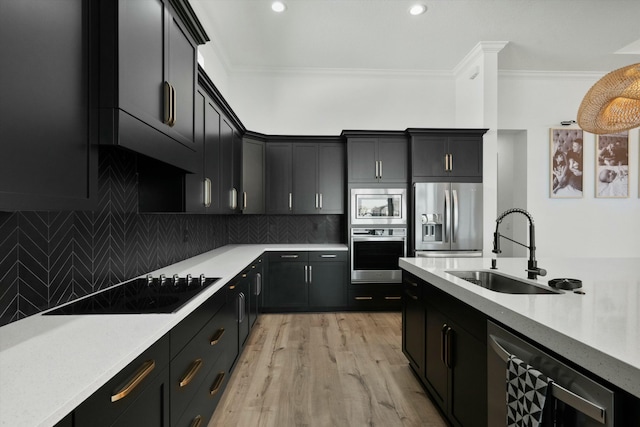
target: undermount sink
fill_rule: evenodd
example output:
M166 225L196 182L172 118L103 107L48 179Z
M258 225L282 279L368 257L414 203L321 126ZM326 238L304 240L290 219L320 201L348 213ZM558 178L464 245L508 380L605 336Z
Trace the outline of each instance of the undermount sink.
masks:
M550 288L522 279L515 278L492 271L480 270L475 271L447 271L445 272L487 289L497 292L513 294L562 294L563 292Z

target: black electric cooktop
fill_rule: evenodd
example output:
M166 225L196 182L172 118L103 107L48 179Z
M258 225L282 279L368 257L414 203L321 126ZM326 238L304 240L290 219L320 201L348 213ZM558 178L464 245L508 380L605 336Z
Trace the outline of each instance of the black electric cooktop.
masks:
M219 280L219 278L195 277L179 277L167 278L163 276L155 278L150 277L133 279L116 286L107 289L48 312L44 315L112 314L131 314L170 313L175 312L195 296Z

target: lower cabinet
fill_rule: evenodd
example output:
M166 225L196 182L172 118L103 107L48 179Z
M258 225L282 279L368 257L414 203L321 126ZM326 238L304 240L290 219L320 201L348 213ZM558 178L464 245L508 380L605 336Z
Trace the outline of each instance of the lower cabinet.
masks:
M84 402L76 409L74 414L76 427L87 426L95 427L104 426L161 425L169 425L169 398L170 394L169 365L169 353L170 338L167 334L139 356Z
M395 311L400 310L402 298L402 286L399 284L350 284L348 292L348 305L350 309L365 310L376 310Z
M268 311L298 311L339 309L346 307L346 286L348 275L348 256L346 251L321 251L305 252L277 252L268 254L268 283L265 287L264 294L264 309Z
M433 400L439 407L453 426L470 427L487 427L486 318L483 314L408 273L403 272L404 289L403 300L403 350L410 362L411 367L427 389Z

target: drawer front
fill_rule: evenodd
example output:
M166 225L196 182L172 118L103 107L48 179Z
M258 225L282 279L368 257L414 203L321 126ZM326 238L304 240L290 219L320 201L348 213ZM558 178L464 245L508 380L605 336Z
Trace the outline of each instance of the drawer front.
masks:
M174 358L187 344L211 319L220 309L226 301L226 286L218 291L199 307L171 330L171 358Z
M228 324L228 318L224 316L225 311L223 310L216 314L211 320L171 362L171 416L172 426L177 421L214 365L218 362L222 355L233 351L234 340L233 334L237 334L237 330L232 328Z
M403 297L406 297L419 300L423 300L423 282L418 278L410 274L403 271Z
M354 309L371 310L388 310L393 311L400 310L401 306L402 293L403 289L401 285L351 285L348 292L349 298L348 304L350 308Z
M308 262L308 253L305 251L290 251L288 252L272 252L268 254L269 263L280 262Z
M308 258L309 262L348 262L348 251L314 251L308 253Z
M75 412L75 422L77 426L109 426L121 415L127 410L154 380L169 364L169 334L167 334L145 351L78 407Z
M172 424L173 427L192 427L197 426L206 427L226 387L230 374L226 368L227 361L225 356L221 356L217 361L200 386L187 408L177 422Z

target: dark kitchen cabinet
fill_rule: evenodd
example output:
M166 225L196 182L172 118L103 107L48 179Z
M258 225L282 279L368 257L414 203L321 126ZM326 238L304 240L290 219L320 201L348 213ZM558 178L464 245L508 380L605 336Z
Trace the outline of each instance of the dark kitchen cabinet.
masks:
M268 254L268 280L265 286L265 309L272 311L300 311L341 308L346 307L346 285L348 274L347 252L337 251L320 251L316 252L277 252Z
M403 351L407 356L411 367L424 384L434 401L454 426L471 427L485 427L487 423L486 332L486 317L481 313L448 295L427 283L403 271L405 298L403 302ZM422 298L423 304L418 304Z
M411 134L411 174L413 182L440 180L453 181L482 182L483 149L482 149L484 129L422 130L415 129L407 131Z
M351 283L348 289L348 306L353 309L373 311L398 311L401 309L402 295L403 290L401 284L375 283L356 283L358 284Z
M402 350L412 366L413 370L420 376L424 376L425 362L425 339L426 335L425 330L425 305L422 293L422 286L419 279L403 272L402 318L403 329L402 332Z
M229 118L231 114L225 106L221 97L204 72L200 69L194 114L195 122L195 148L199 157L197 164L193 172L184 176L184 187L185 211L193 213L230 214L240 212L239 200L241 184L242 162L242 142L239 136L240 131L237 121Z
M267 213L288 214L344 214L344 144L324 140L323 142L267 142L266 179L266 198Z
M265 160L265 142L258 139L250 137L245 134L243 138L242 161L243 159L242 175L243 173L242 184L243 191L242 196L242 214L265 214L265 190L264 186Z
M100 143L119 145L190 172L197 168L199 157L196 152L194 110L195 110L197 45L205 43L208 39L189 4L182 1L156 0L102 0L100 4L100 83L99 88L100 110Z
M93 426L91 427L110 426L152 425L169 425L169 349L170 341L168 333L145 351L78 407L74 412L75 427Z
M96 47L93 43L95 28L92 24L96 11L95 2L88 0L63 0L52 2L37 0L2 1L0 16L0 57L4 58L0 71L0 124L2 169L0 167L0 210L90 210L94 208L97 178L96 123L94 98L89 95L94 84Z
M347 138L348 179L349 183L378 184L406 184L408 176L408 143L404 133L387 133L378 135L374 133L354 132L342 132Z
M256 321L261 311L262 306L264 278L263 265L264 265L262 256L250 264L248 273L250 286L250 299L248 315L250 328L252 328Z

